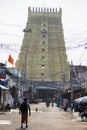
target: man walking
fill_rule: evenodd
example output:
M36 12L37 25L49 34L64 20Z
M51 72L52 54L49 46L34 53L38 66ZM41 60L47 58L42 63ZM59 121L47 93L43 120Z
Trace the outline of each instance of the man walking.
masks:
M19 114L21 114L21 128L23 128L23 123L26 123L26 129L28 126L28 113L29 113L29 117L31 115L31 111L30 106L27 102L27 98L24 98L24 100L22 104L20 106L19 110ZM29 111L29 112L28 112L28 111Z

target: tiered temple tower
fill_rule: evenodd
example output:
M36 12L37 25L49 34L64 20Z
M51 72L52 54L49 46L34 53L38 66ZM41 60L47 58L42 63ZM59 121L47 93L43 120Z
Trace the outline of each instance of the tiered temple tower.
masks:
M69 64L67 60L66 50L65 46L63 30L62 23L62 11L61 7L60 10L50 8L35 8L31 9L29 6L28 11L28 18L25 30L24 31L24 37L23 41L17 62L16 61L16 66L22 73L26 74L26 79L28 80L43 81L41 80L48 81L69 81Z

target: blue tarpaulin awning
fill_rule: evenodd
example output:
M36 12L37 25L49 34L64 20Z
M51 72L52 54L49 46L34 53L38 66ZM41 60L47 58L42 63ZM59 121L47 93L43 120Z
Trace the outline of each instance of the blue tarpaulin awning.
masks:
M0 88L3 89L8 90L8 88L4 87L6 86L0 85Z

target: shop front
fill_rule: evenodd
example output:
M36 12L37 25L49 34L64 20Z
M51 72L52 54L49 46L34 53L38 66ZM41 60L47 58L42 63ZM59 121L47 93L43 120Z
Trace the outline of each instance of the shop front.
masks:
M6 106L6 102L7 98L8 88L4 87L6 86L0 85L0 110L5 108L3 107Z

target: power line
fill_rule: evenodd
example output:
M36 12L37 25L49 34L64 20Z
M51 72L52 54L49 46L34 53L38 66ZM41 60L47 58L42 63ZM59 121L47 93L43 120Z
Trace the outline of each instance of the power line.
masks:
M15 35L4 33L0 33L0 35L12 36L18 37L22 37L22 35Z
M0 48L4 50L4 49L10 50L10 49L12 50L15 50L16 49L19 50L20 47L21 47L21 44L18 43L14 43L14 42L0 42ZM73 46L66 46L65 48L66 48L66 49L68 51L68 50L76 49L76 48L86 47L87 46L87 43L79 44L78 45L73 45ZM58 49L64 49L64 47L61 46L61 47L59 46ZM57 47L56 46L55 47L51 47L51 49L56 49ZM37 47L38 50L38 46L35 46L35 49ZM12 49L11 48L12 48Z
M0 50L6 51L5 50L8 52L11 51L11 52L15 52L16 53L20 51L21 44L13 43L15 44L8 44L4 43L6 44L0 42Z
M0 25L2 25L14 27L19 27L24 28L24 26L22 25L17 25L4 23L0 23Z
M65 29L64 32L67 31L71 32L75 32L80 31L79 33L73 34L68 36L68 38L65 38L66 41L77 38L77 37L81 37L80 38L84 36L85 35L87 35L83 33L87 33L87 31L83 30L76 30L72 29L74 30L70 29L70 30ZM2 25L14 27L19 27L24 28L24 26L22 25L17 25L4 23L0 23L0 25ZM0 35L4 35L11 36L21 37L21 35L15 35L3 33L0 33ZM49 26L49 28L50 28L50 27ZM73 39L73 37L74 37L74 38Z
M82 47L84 46L84 48L87 40L86 35L87 31L80 30L76 30L72 29L74 30L68 30L71 31L82 31L82 32L69 36L69 38L65 38L66 49L69 50L77 48ZM14 37L22 37L22 35L15 35L4 33L0 33L0 35L2 35ZM0 23L2 25L9 26L18 27L22 27L20 28L25 27L21 25L17 25L2 23ZM2 44L5 42L0 43ZM65 29L64 31L66 31ZM57 34L57 31L56 32ZM8 44L8 43L7 42L7 44ZM13 44L14 44L14 43L13 42ZM76 46L76 44L77 44L77 45Z

